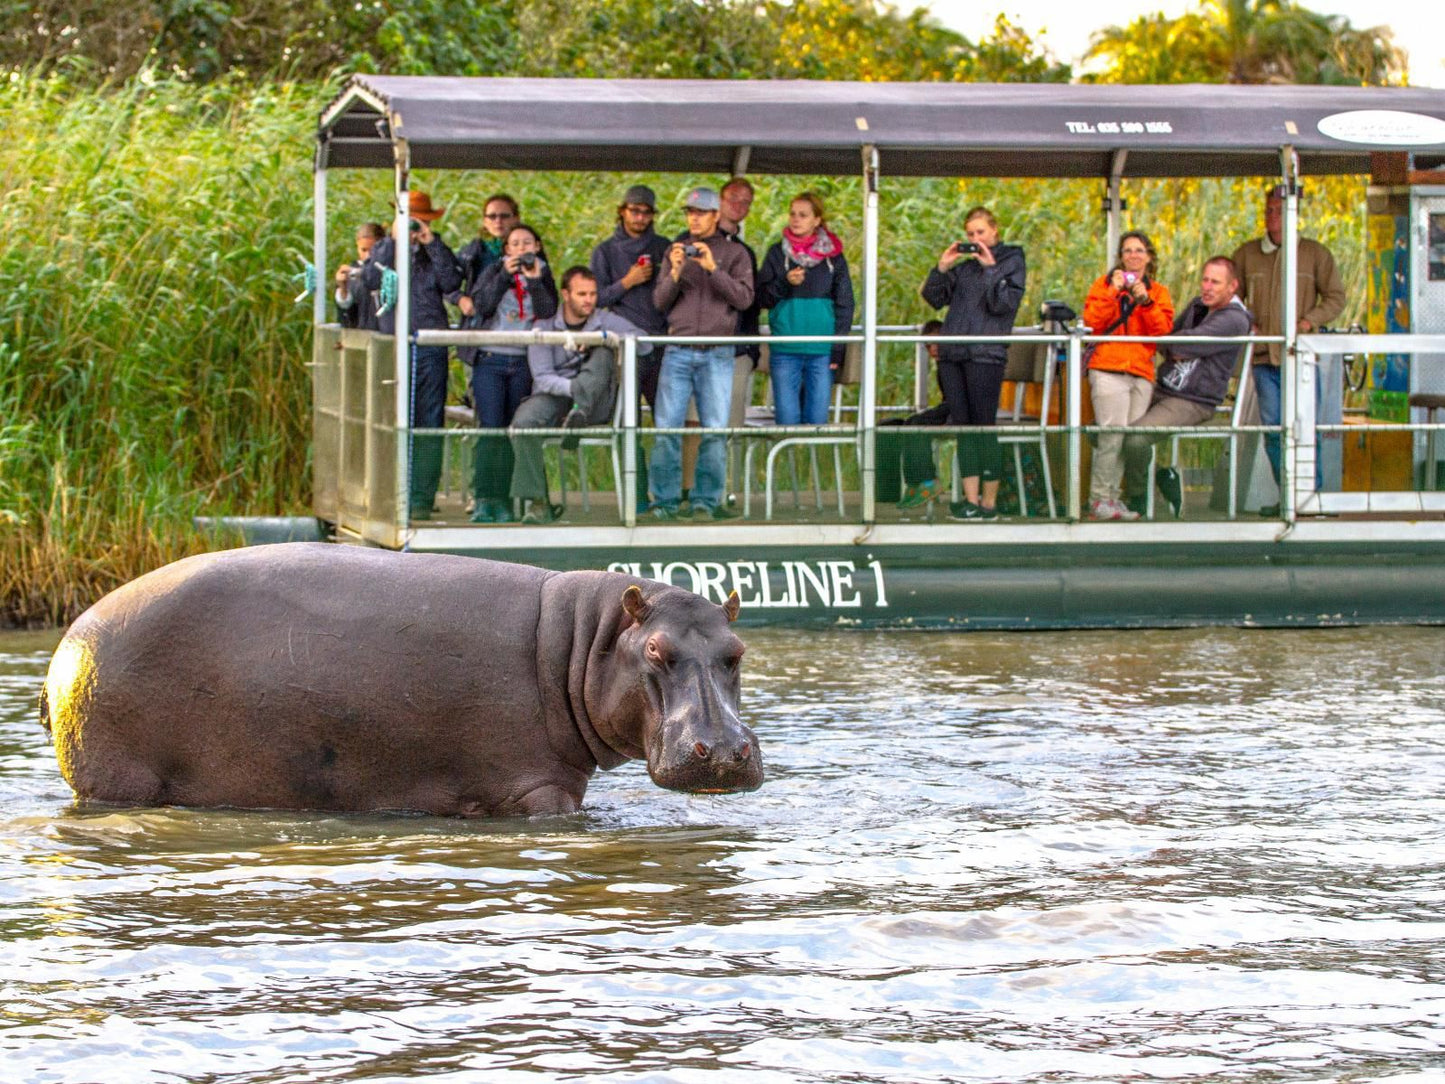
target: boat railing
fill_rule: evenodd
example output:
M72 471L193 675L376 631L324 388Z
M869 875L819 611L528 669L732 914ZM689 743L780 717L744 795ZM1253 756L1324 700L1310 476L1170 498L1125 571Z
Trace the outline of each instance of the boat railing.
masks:
M1129 427L1131 433L1218 438L1224 431L1231 441L1277 433L1286 446L1286 490L1279 517L1357 511L1407 511L1445 505L1445 493L1432 493L1439 474L1434 437L1445 425L1434 421L1371 421L1344 425L1336 412L1316 413L1311 390L1348 354L1433 354L1445 361L1445 335L1300 335L1292 379L1287 379L1283 422L1276 427L1242 422L1237 414L1223 422L1192 427ZM639 345L733 346L828 342L867 347L868 337L860 331L834 336L617 336L603 332L422 330L412 338L419 345L607 345L619 351L620 410L616 424L569 431L598 442L613 441L621 522L628 527L638 525L639 435L719 436L768 450L763 482L765 517L772 520L781 454L788 448L853 448L847 488L855 489L856 514L845 511L842 459L836 460L840 519L870 524L878 520L876 493L878 416L912 408L878 403L877 386L859 386L855 404L838 401L828 425L643 428L639 424L637 358ZM355 353L368 333L336 333L350 343L363 371L333 375L329 393L317 392L318 488L329 470L342 503L369 505L383 520L398 518L397 500L377 502L369 492L377 483L403 493L405 465L386 470L387 455L395 453L395 432L408 430L416 437L503 439L507 431L462 425L413 430L386 408L396 370L375 356L375 348ZM1045 470L1049 459L1062 459L1063 507L1054 512L1052 482L1048 484L1050 519L1077 522L1084 517L1084 442L1117 429L1084 423L1083 380L1087 344L1105 339L1086 330L1030 331L1005 336L921 335L914 325L891 325L873 334L874 350L911 346L922 357L922 344L977 343L1030 344L1047 351L1044 366L1050 386L1039 417L993 427L909 426L908 433L945 443L974 433L1039 440ZM1317 488L1313 476L1320 442L1347 434L1409 434L1419 444L1429 444L1425 459L1437 465L1419 469L1416 489L1391 494L1334 492ZM1284 343L1282 336L1106 336L1110 342L1216 343L1243 346ZM752 455L732 490L742 489L744 513L751 514ZM527 430L529 437L559 438L570 432L562 427ZM334 455L320 447L326 429L338 446ZM376 427L379 440L371 441L357 427ZM389 356L391 337L375 336ZM343 341L332 342L346 357Z

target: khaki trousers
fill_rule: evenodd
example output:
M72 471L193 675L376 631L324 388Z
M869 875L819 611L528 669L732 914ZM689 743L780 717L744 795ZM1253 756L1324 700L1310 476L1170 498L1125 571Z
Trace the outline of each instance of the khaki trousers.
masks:
M1156 388L1153 400L1148 410L1131 424L1141 427L1154 426L1188 427L1202 425L1213 416L1215 407L1177 397L1162 395ZM1166 433L1156 434L1129 434L1124 441L1125 474L1124 492L1130 498L1142 498L1147 496L1151 482L1147 476L1151 448L1157 443L1170 439L1171 435Z
M1120 372L1091 369L1088 373L1091 396L1096 422L1100 426L1123 427L1137 420L1149 407L1154 388L1153 384L1144 378ZM1089 497L1091 501L1119 499L1123 470L1122 453L1124 434L1097 434L1092 463Z

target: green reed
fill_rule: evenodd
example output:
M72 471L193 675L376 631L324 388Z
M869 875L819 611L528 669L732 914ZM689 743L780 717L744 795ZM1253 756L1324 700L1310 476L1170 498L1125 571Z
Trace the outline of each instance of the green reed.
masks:
M0 87L7 134L0 151L0 622L55 623L69 619L106 590L169 559L213 545L190 528L196 514L304 514L309 508L309 304L296 305L297 274L311 249L311 149L314 118L335 87L281 83L257 87L228 81L201 87L165 80L100 90L69 85L64 79L13 76ZM930 315L917 290L942 246L961 231L963 211L980 202L996 209L1006 239L1026 246L1031 274L1020 322L1030 322L1043 298L1060 297L1078 305L1103 261L1098 181L885 179L881 207L879 314L882 323L915 323ZM501 174L419 173L412 182L449 208L440 232L456 250L474 234L486 195L503 188L521 199L524 218L543 234L555 269L582 262L613 226L616 202L627 184L645 180L659 193L661 232L682 229L680 202L690 185L721 180L680 174ZM1203 258L1260 232L1260 181L1161 181L1130 183L1128 224L1150 229L1161 251L1163 278L1183 301ZM761 255L784 225L789 198L808 187L822 194L855 269L861 266L861 188L856 178L759 177L757 203L747 231ZM1324 182L1307 206L1305 229L1329 242L1340 259L1358 313L1365 292L1363 178ZM349 256L355 225L390 218L391 175L358 171L332 173L330 269ZM911 400L912 352L896 348L884 352L880 401L900 404Z

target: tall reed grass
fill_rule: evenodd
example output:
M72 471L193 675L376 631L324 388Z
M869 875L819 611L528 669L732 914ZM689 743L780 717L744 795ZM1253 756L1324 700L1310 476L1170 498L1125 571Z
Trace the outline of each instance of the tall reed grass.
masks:
M61 80L14 75L0 89L7 134L0 150L0 623L61 623L118 583L207 544L189 526L195 514L296 514L309 509L309 305L295 305L296 274L311 250L311 136L317 111L335 89L322 85L154 82L97 91ZM930 315L916 292L939 250L961 230L963 210L979 202L996 209L1006 239L1024 245L1031 269L1022 323L1046 297L1079 302L1104 261L1098 181L885 179L882 201L880 321L913 323ZM456 249L475 232L487 194L503 188L520 198L524 217L543 234L555 267L586 262L592 247L612 230L618 197L627 184L645 180L659 193L661 232L682 228L681 197L692 184L721 178L681 175L463 173L418 174L413 182L449 208L441 232ZM1261 180L1131 182L1128 223L1151 231L1161 251L1163 278L1182 301L1203 259L1261 231ZM755 209L746 229L761 255L782 228L791 196L809 187L823 195L855 268L861 263L861 191L853 177L758 177ZM1306 206L1305 230L1328 243L1340 259L1357 310L1365 293L1363 178L1319 182ZM331 267L348 257L355 225L390 218L390 174L356 171L331 175ZM899 349L885 355L880 398L896 404L911 397L911 357Z

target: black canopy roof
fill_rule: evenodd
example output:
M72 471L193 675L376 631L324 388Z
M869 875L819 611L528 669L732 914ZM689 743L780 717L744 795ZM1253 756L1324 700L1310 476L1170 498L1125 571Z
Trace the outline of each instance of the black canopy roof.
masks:
M1294 145L1306 173L1369 173L1371 151L1405 150L1437 156L1445 152L1445 91L1419 88L1175 85L1162 86L409 77L355 75L321 116L319 165L391 168L394 136L407 140L413 167L731 173L745 147L749 173L857 174L864 145L877 146L884 175L1107 177L1117 151L1127 150L1124 176L1277 175L1281 145Z

